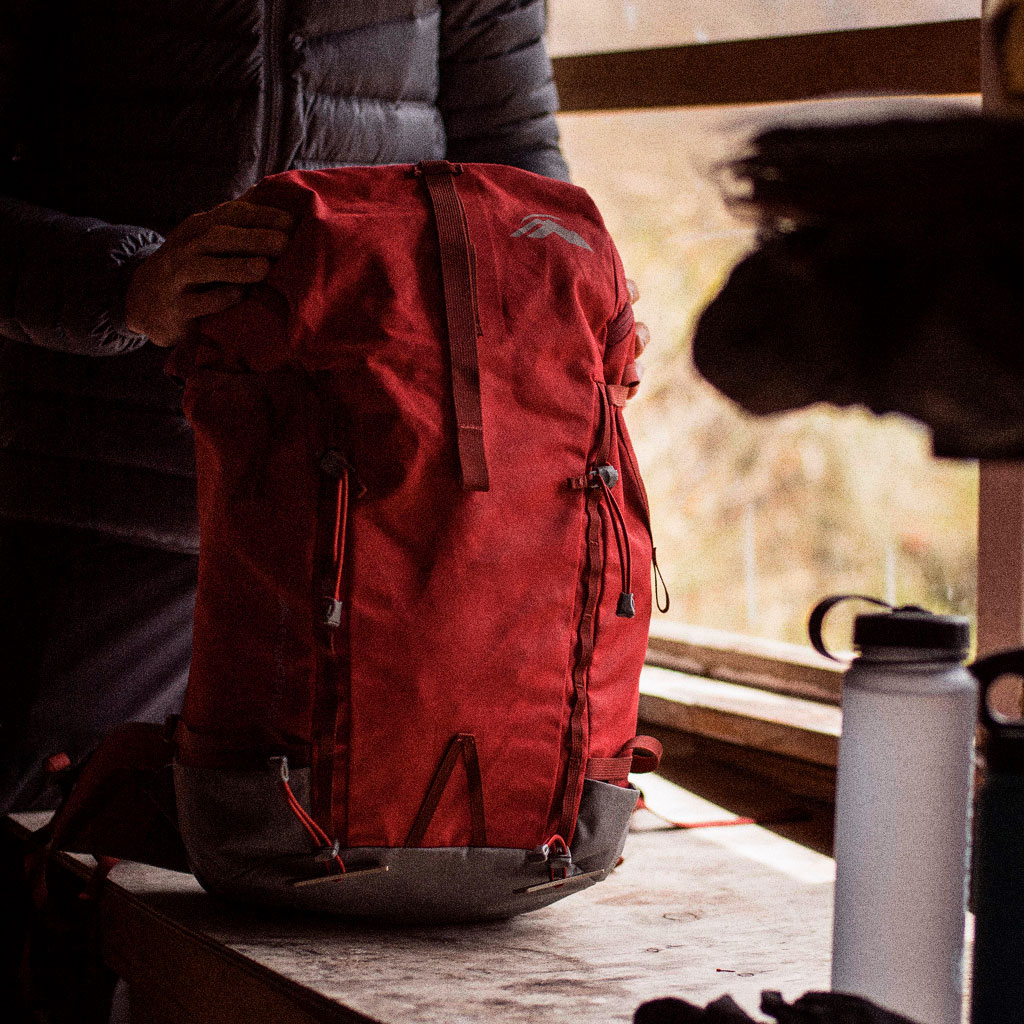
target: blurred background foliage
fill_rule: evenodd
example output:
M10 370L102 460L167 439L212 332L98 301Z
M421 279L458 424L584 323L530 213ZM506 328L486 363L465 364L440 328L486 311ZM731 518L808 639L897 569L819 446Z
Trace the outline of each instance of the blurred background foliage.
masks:
M560 115L563 146L575 180L593 195L642 294L635 312L652 329L643 385L627 416L650 494L660 563L672 594L671 620L797 643L806 642L806 618L815 601L832 592L860 592L973 616L975 607L977 464L932 458L927 431L902 418L820 407L772 418L750 418L699 378L689 360L693 321L753 241L753 230L730 213L723 202L721 162L741 151L743 140L757 125L793 115L792 106L750 109L666 110ZM977 15L963 0L909 0L900 4L791 0L774 4L603 0L581 5L568 0L550 0L551 47L556 54L727 38Z

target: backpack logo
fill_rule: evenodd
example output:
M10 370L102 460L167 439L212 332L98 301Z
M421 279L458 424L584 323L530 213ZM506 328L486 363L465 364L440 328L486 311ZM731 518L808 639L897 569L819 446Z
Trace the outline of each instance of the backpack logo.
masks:
M523 236L530 238L544 238L552 234L556 235L571 244L589 251L593 251L589 245L580 235L559 223L560 218L551 215L541 214L530 214L522 218L522 226L509 236L513 238Z

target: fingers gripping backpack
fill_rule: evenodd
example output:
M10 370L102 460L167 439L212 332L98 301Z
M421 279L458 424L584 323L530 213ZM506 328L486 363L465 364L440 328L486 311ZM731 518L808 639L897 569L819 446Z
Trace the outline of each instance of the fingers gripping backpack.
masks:
M184 713L176 732L175 786L183 838L195 873L207 889L233 898L395 920L466 920L507 916L544 905L604 878L618 860L636 798L626 774L654 764L654 742L633 736L650 612L651 546L646 498L622 417L628 386L635 382L633 320L620 261L591 200L578 188L508 167L440 163L286 173L264 180L248 197L293 212L299 225L290 248L245 302L205 323L174 360L196 441L201 543L193 660Z

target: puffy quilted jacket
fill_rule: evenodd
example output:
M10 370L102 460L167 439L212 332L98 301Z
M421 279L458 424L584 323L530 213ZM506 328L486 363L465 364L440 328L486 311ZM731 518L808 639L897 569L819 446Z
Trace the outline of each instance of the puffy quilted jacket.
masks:
M504 163L566 179L553 116L556 97L543 40L543 0L155 0L142 6L127 0L14 0L0 8L0 495L0 516L87 526L171 550L196 549L193 452L178 393L162 372L165 355L123 325L123 296L131 274L169 228L190 214L236 196L268 172L342 165L397 163L436 158Z

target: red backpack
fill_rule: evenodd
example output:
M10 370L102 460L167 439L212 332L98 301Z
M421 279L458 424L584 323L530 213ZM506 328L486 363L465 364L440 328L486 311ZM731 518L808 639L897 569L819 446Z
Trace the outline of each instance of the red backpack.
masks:
M656 763L655 743L635 738L639 683L649 625L651 545L646 497L621 413L635 376L633 318L620 262L595 206L581 189L511 167L441 163L288 173L264 180L248 198L289 210L299 223L292 244L263 284L234 309L209 320L174 359L196 440L201 542L193 660L184 713L176 733L175 785L182 833L193 869L205 888L233 898L396 920L467 920L507 916L542 906L603 878L618 861L637 796L626 775Z

